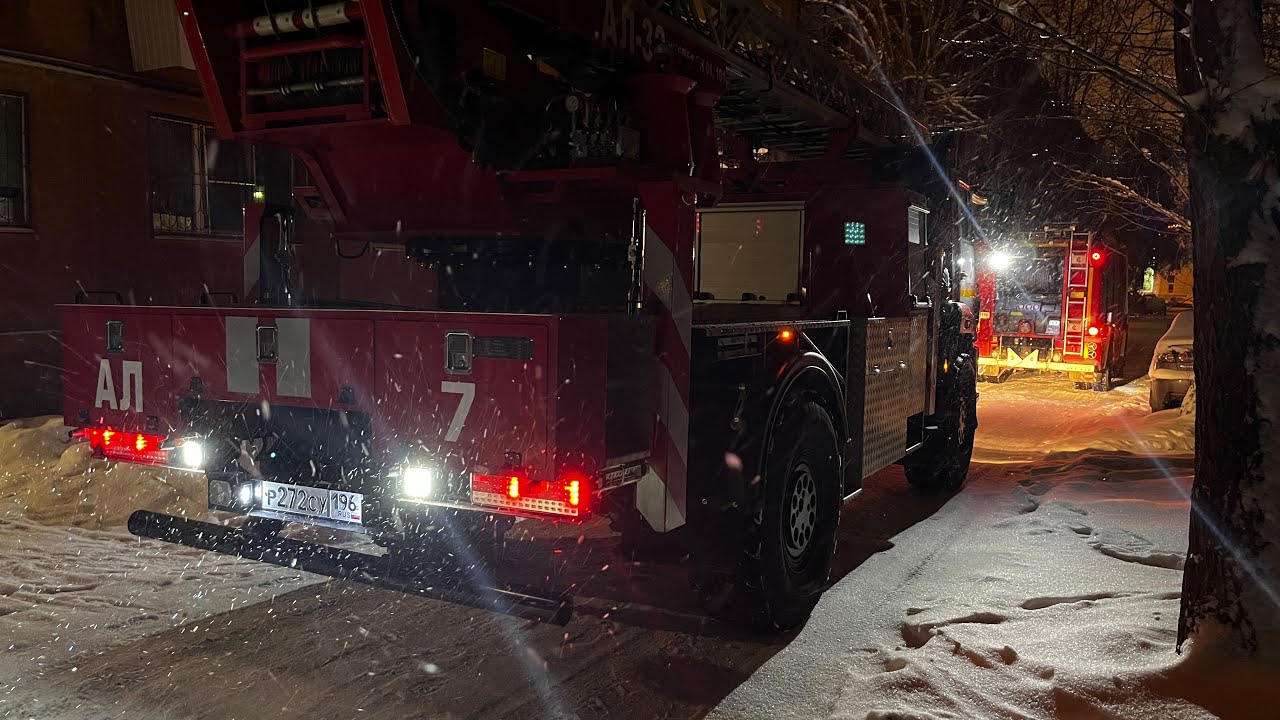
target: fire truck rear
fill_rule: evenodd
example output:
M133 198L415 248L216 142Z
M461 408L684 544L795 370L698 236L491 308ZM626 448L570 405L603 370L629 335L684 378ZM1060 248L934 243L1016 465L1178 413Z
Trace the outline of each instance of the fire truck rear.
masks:
M977 342L981 380L1004 382L1016 369L1065 372L1078 388L1110 391L1113 379L1122 373L1127 345L1127 263L1124 254L1102 241L1095 233L1068 225L1053 225L1031 234L1028 242L980 247L977 266L979 306Z
M633 542L668 535L754 595L762 617L780 628L801 622L827 584L841 502L859 491L864 478L897 461L922 487L955 488L966 476L977 418L972 318L943 278L955 276L950 246L927 235L928 199L906 184L892 137L909 137L920 129L779 16L748 0L685 3L428 0L368 0L338 3L175 0L220 136L290 150L301 170L266 180L266 202L246 206L245 294L219 306L165 307L78 304L65 307L65 418L107 459L187 468L207 475L209 507L246 518L238 527L138 511L129 523L135 534L494 608L567 618L568 597L472 581L450 589L418 573L434 550L482 557L518 518L575 523L605 516ZM399 306L351 303L306 282L369 246L398 248L400 263L435 291ZM368 534L386 556L333 550L281 536L288 522ZM303 237L295 229L304 223L327 232Z

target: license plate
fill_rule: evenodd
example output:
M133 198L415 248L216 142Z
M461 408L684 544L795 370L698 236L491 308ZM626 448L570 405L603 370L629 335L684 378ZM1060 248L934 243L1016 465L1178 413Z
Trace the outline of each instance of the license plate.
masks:
M262 509L267 510L298 514L360 524L363 498L361 494L335 490L284 484L262 481Z

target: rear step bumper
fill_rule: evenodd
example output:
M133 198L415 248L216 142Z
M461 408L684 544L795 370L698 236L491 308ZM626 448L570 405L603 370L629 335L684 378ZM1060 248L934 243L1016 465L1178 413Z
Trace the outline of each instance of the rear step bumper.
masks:
M128 531L135 536L158 540L384 588L490 611L561 625L567 625L573 611L572 597L567 594L539 594L536 590L511 586L499 588L457 581L455 577L443 579L434 574L406 577L393 574L384 557L283 538L259 539L232 528L138 509L128 519Z

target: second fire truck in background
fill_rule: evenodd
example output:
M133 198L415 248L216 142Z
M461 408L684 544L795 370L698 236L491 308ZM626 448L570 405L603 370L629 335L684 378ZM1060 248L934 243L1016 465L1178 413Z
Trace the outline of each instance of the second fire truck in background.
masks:
M1103 391L1110 390L1113 378L1121 374L1124 364L1128 335L1126 282L1127 262L1125 255L1102 240L1096 233L1069 225L1051 225L1032 233L1024 244L979 246L976 268L979 309L977 341L981 379L1002 383L1017 369L1066 372L1077 387Z

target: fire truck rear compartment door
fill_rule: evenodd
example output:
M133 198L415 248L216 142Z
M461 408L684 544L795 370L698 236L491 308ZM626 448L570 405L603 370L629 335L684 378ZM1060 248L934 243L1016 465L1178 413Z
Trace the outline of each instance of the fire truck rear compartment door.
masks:
M165 434L179 421L174 401L172 364L173 358L169 316L165 313L130 307L67 306L62 308L64 388L64 420L69 426L103 425L125 430Z
M338 317L320 310L303 313L262 310L256 312L233 310L224 314L202 313L178 313L173 316L173 336L178 362L174 368L179 384L198 376L204 400L250 402L296 407L369 412L375 408L374 363L374 320L354 317Z
M519 453L523 466L545 471L548 464L548 426L552 421L554 371L550 366L549 328L554 319L547 316L500 317L460 314L455 316L435 315L423 320L378 321L376 331L379 420L391 442L419 448L471 470L497 469L511 453Z

